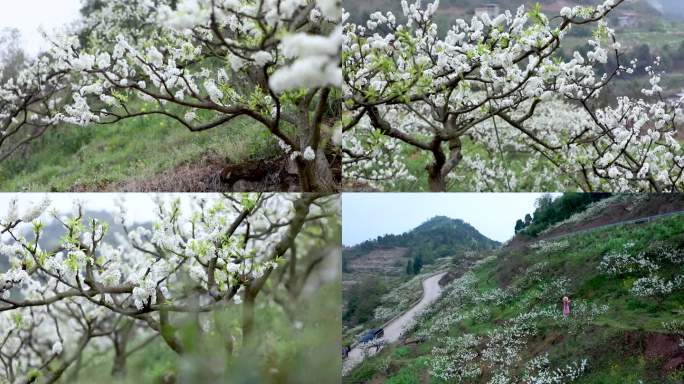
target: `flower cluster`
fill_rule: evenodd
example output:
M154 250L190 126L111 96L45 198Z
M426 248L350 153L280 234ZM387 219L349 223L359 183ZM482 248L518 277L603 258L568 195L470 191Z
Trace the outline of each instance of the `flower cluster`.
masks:
M342 44L342 29L338 27L327 37L322 37L300 33L285 37L281 44L281 50L286 57L295 59L290 65L280 69L273 74L269 84L274 91L279 93L285 90L306 87L321 87L331 85L340 86L342 82L342 73L339 61L339 54Z
M511 292L498 287L487 291L481 292L474 298L474 302L479 303L488 304L490 303L499 306L504 304L511 296Z
M55 380L76 360L72 357L78 353L91 353L112 348L110 336L114 336L124 324L132 324L132 330L126 334L146 337L161 336L170 349L182 354L184 345L177 335L176 324L188 313L195 313L198 327L210 332L216 331L209 320L217 311L230 309L246 300L254 303L263 287L269 284L268 292L260 295L288 296L289 300L279 304L272 298L264 298L263 305L275 305L292 314L305 286L313 288L336 276L312 273L320 263L334 256L334 249L327 242L338 224L338 204L335 197L315 194L260 194L199 195L188 199L158 199L155 223L132 227L122 216L121 223L109 223L86 217L84 208L78 202L73 213L65 214L54 211L49 225L61 227L62 235L52 235L58 244L45 250L34 240L46 237L44 224L35 218L43 216L47 203L41 202L28 208L26 215L17 214L17 201L11 201L4 219L0 221L0 230L11 242L0 246L0 256L8 258L10 269L0 272L0 339L5 368L0 371L0 381L21 382L22 377L34 370ZM254 326L249 319L231 329L235 341L249 337ZM128 235L112 239L110 229L113 224ZM289 272L272 279L283 266Z
M48 57L40 57L20 70L16 76L8 78L5 82L0 84L0 161L4 160L13 154L25 144L42 136L48 128L52 127L59 121L58 116L61 108L65 103L65 94L68 90L68 84L71 79L70 74L54 67ZM3 78L2 68L0 68L0 79Z
M470 21L458 19L444 32L433 19L439 3L426 4L402 2L403 19L390 13L372 13L364 23L346 23L343 53L345 115L343 122L346 174L348 179L368 182L378 188L396 188L417 175L407 173L407 164L424 160L429 189L441 192L453 187L471 190L535 190L539 189L632 190L677 190L683 182L679 175L684 165L684 154L676 139L676 121L683 116L679 103L663 101L656 62L646 70L651 80L651 88L644 91L644 99L619 98L602 108L596 100L615 77L638 70L635 62L625 65L620 62L621 47L605 18L625 0L606 0L593 7L565 8L558 17L550 18L535 9L528 13L524 7L492 17L485 14L475 16ZM571 59L562 60L556 55L573 25L595 23L597 32L587 42L587 53L574 52ZM525 153L522 172L514 172L508 163L512 153ZM603 74L599 70L614 55L619 65Z
M631 293L636 296L654 296L661 297L669 294L678 289L684 287L684 275L681 275L671 280L666 280L656 275L649 276L640 278L635 281L631 289Z
M426 275L418 275L381 297L381 303L374 311L374 318L381 322L385 322L410 308L416 301L420 300L422 292L422 281Z
M682 251L669 245L657 243L645 250L634 254L634 243L630 242L623 245L623 249L619 251L612 251L603 256L598 268L602 273L614 276L633 275L639 276L631 286L630 291L633 295L641 297L662 297L684 287L684 275L676 274L669 276L665 273L657 274L662 270L673 265L677 266L684 261Z
M549 359L547 354L534 357L526 366L522 378L524 383L537 384L546 384L569 383L578 379L588 370L588 359L583 359L578 362L571 363L562 368L551 368Z
M481 368L475 359L479 356L474 349L480 342L479 338L470 334L465 334L459 337L447 337L441 346L433 348L430 363L430 371L431 375L445 381L449 381L462 382L467 379L476 377L481 374Z
M549 241L545 240L541 240L530 245L530 248L535 249L540 253L547 253L560 251L566 249L569 245L569 240Z
M662 324L664 329L671 333L679 335L683 337L684 337L684 320L670 320L672 321L663 322Z
M537 333L537 329L531 322L515 319L509 322L506 327L500 327L488 332L487 336L488 340L482 352L482 359L492 366L498 366L502 368L508 367L514 365L520 358L520 353L527 344L529 338Z
M684 250L679 248L675 248L670 245L661 244L657 244L647 250L648 254L654 258L671 264L684 264Z
M622 275L647 272L648 273L652 273L658 271L660 267L657 263L649 259L643 251L635 255L630 254L624 251L612 251L603 256L598 268L603 273L611 275Z

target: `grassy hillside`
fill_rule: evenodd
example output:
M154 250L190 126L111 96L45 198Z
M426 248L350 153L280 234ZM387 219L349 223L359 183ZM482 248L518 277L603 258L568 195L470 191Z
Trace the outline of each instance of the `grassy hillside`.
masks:
M275 151L277 146L266 131L254 125L250 120L244 119L204 132L191 132L177 123L166 119L151 116L121 121L112 125L95 125L86 127L64 126L49 131L37 141L32 143L23 153L19 153L4 162L0 168L0 188L5 191L56 191L109 190L142 191L153 189L180 191L210 189L210 183L216 183L221 169L229 162L240 162L244 160L254 160L254 156L267 156Z
M676 384L684 381L684 222L684 216L678 215L643 224L617 226L574 235L548 242L515 243L470 268L453 270L456 278L447 285L441 298L422 317L408 334L408 338L425 337L426 342L409 345L390 345L355 369L344 381L348 383L565 383ZM561 300L566 295L571 298L571 316L563 318Z

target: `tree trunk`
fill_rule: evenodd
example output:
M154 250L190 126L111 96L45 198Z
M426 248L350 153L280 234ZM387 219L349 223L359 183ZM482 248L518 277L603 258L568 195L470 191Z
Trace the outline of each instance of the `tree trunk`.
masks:
M115 353L112 371L112 376L117 377L124 377L126 372L127 351L127 347L133 328L133 321L126 323L120 330L115 331L113 340Z
M115 377L121 378L125 377L126 369L126 355L125 350L122 351L115 347L115 354L114 361L112 369L112 376Z
M300 188L302 192L310 192L313 190L314 178L313 170L311 166L305 161L301 159L297 159L296 161L299 180L300 184Z
M330 165L323 150L318 150L314 161L305 161L301 159L297 159L298 175L300 179L300 187L303 192L334 192L338 189L335 182Z
M462 145L459 137L456 137L448 141L449 147L449 157L448 160L441 146L441 142L436 139L433 142L432 147L433 145L432 151L435 162L425 167L428 172L428 181L430 190L434 192L446 192L446 177L460 162L462 158Z
M445 192L446 186L443 178L440 171L434 172L429 171L428 177L428 181L429 187L432 192Z
M428 173L428 181L429 187L432 192L444 192L446 189L442 169L446 162L446 157L441 147L441 141L435 137L432 142L432 149L431 150L434 158L434 162L425 167Z
M315 183L316 188L315 192L334 192L338 190L338 186L336 185L330 164L326 156L326 153L322 149L318 149L315 161L313 165L314 169Z
M234 339L232 335L228 335L228 336L224 345L226 352L229 355L227 356L232 356L234 352L235 347L234 343Z
M249 289L246 288L243 302L242 307L243 312L242 321L243 343L247 343L251 338L253 334L254 328L255 294L250 293Z
M176 329L170 322L168 310L162 306L159 311L159 331L163 339L170 348L175 352L181 356L184 352L184 348L180 340L176 336ZM162 305L165 301L165 298L161 290L158 287L156 291L157 295L157 303Z

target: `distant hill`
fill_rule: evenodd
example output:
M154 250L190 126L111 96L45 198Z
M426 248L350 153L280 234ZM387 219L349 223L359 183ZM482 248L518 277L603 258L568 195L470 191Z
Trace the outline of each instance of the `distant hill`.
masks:
M421 256L425 264L430 264L441 257L456 256L466 251L487 250L497 247L499 243L486 237L469 224L459 219L454 219L443 216L437 216L428 220L412 230L398 235L388 234L343 250L343 271L347 273L359 272L366 273L400 274L404 272L408 259L417 255Z
M498 247L499 243L484 236L475 228L462 220L437 215L411 230L399 235L388 234L343 250L343 297L344 301L343 320L346 327L353 328L359 325L377 325L403 310L421 296L420 279L437 269L472 263L476 259L482 258L488 251ZM423 267L413 271L413 264L417 258L421 259Z
M477 0L440 0L439 8L437 14L438 18L470 18L475 14L475 9L486 4L499 6L500 12L507 10L514 11L523 4L529 9L537 3L541 4L543 12L550 14L558 14L563 7L598 4L600 0L489 0L485 1ZM678 0L628 0L618 8L620 12L628 11L633 12L637 11L644 17L657 17L661 18L666 15L670 18L676 16L684 18L684 1ZM401 15L401 6L399 0L343 0L343 7L350 13L352 20L359 21L374 11L392 11L397 16ZM424 1L424 5L433 1Z
M112 244L118 244L117 238L121 235L125 237L125 232L122 226L118 223L110 212L104 211L86 211L84 215L86 226L92 218L101 222L105 222L109 223L109 230L105 237L105 242ZM66 234L66 230L62 224L55 220L52 220L45 226L41 240L39 243L43 249L49 249L53 248L59 244L60 238ZM27 228L24 234L28 239L33 239L33 233Z

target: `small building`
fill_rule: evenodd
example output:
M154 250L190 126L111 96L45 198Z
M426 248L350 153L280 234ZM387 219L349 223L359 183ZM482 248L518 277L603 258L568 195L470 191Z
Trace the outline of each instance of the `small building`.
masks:
M500 13L500 9L498 4L492 3L488 3L490 4L484 4L480 6L475 8L475 15L480 18L483 14L487 14L490 19L495 17L499 15Z
M617 16L618 26L623 28L634 27L638 24L639 20L639 14L635 12L625 12Z
M680 103L683 99L684 101L684 91L677 93L666 97L666 101L672 103Z

